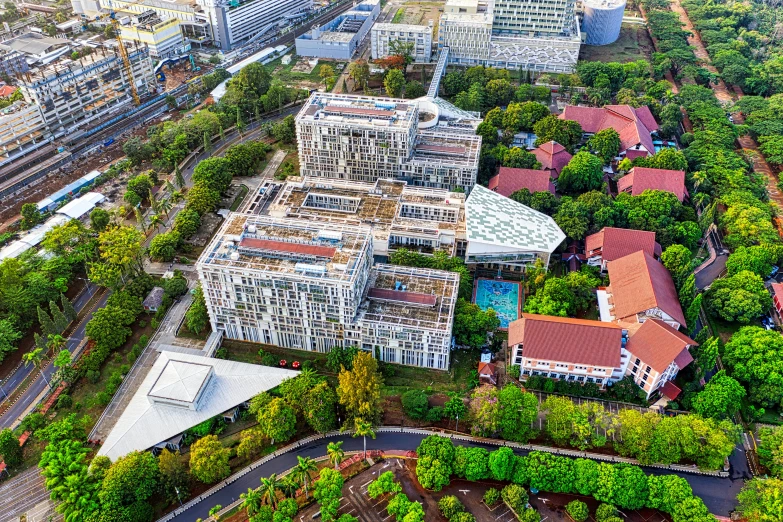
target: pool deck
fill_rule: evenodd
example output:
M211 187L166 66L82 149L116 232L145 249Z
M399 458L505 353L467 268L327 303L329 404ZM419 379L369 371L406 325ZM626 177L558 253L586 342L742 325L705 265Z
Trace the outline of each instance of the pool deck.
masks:
M522 282L509 280L480 277L474 280L472 302L479 305L483 310L487 310L478 303L476 303L476 299L479 281L485 280L493 282L500 282L517 286L517 319L521 317L522 309L522 304L524 301L524 290L521 283ZM497 330L503 331L507 331L509 328L500 326Z

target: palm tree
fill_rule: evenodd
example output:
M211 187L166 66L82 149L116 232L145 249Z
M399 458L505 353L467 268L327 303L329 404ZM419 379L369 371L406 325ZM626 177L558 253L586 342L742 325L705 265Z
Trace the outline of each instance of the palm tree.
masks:
M337 470L340 463L344 458L344 451L342 450L343 440L338 442L332 442L328 443L327 449L327 453L331 462L335 465L335 470Z
M162 219L160 214L155 214L150 218L149 225L149 229L150 231L155 230L165 223L163 219Z
M134 210L136 221L139 226L143 229L146 229L146 223L144 215L138 207L135 207Z
M280 489L281 481L274 472L269 478L260 478L261 486L260 490L262 493L264 501L268 500L269 504L271 504L273 508L276 508L277 502L277 490Z
M47 344L47 354L50 350L52 354L57 353L61 347L65 345L67 339L62 336L58 334L49 334Z
M253 517L260 509L263 503L263 494L258 490L254 490L249 487L247 493L240 494L240 498L243 501L241 507L245 509L249 517Z
M363 451L364 455L363 457L366 461L366 437L369 436L373 439L375 439L376 435L370 423L363 420L364 419L357 418L355 420L355 425L353 437L357 437L359 436L363 437L364 447Z
M42 357L43 348L35 348L35 349L25 354L23 354L22 359L26 366L32 363L39 370L48 387L49 383L45 376L41 366L43 355Z
M309 495L308 490L308 483L310 479L310 473L317 471L316 463L312 458L297 456L298 462L297 466L295 466L292 472L294 475L304 486L307 499Z
M300 487L300 484L294 478L291 473L282 478L280 486L280 489L286 498L294 498L296 494Z
M169 200L172 204L172 205L177 203L183 200L184 196L181 191L177 190L177 191L172 192L169 198Z
M158 202L159 214L167 216L172 208L174 203L171 201L171 197L162 199Z

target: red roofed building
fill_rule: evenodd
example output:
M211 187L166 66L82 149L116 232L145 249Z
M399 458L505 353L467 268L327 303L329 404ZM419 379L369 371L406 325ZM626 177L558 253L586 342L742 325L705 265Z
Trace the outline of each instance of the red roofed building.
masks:
M498 384L497 372L497 368L495 364L491 363L479 362L478 367L478 373L479 379L481 384L489 384L495 386Z
M0 88L0 98L5 98L10 96L16 92L17 88L9 85L5 85L1 87Z
M634 167L624 176L617 181L618 192L625 192L635 196L642 194L646 190L659 190L673 193L681 203L688 194L685 185L685 171L660 169L641 167Z
M606 270L607 263L638 251L642 251L658 259L662 250L660 244L655 242L655 232L606 227L596 233L588 236L585 240L585 254L589 266L600 266L602 270Z
M607 288L598 290L598 300L601 320L607 322L625 323L631 326L638 323L642 323L649 319L660 319L676 329L686 325L684 316L671 275L663 265L645 252L641 250L616 260L610 261L607 266L610 284Z
M783 321L783 283L772 283L771 286L773 301L773 305L779 316Z
M550 141L543 144L530 152L536 156L538 162L542 164L542 169L548 171L552 179L557 179L563 167L567 165L573 156L561 145L554 141Z
M677 373L693 361L689 348L698 344L688 337L661 320L651 319L644 322L630 337L626 346L629 357L627 372L645 392L648 398L675 378ZM669 398L673 400L679 394L672 388L678 388L672 384L667 390Z
M578 121L584 133L593 134L605 129L612 128L618 132L621 144L619 154L632 160L638 157L645 157L655 153L651 133L658 130L658 125L647 106L636 108L626 105L609 105L601 108L573 106L565 106L565 108L559 119Z
M509 198L512 193L522 189L528 189L530 193L549 191L553 194L555 193L554 185L551 181L549 172L544 170L523 169L517 168L501 167L498 174L490 179L488 188Z
M592 382L602 386L608 382L620 379L623 375L623 361L621 357L624 331L620 326L598 321L558 317L523 313L520 319L510 323L508 333L508 344L512 349L512 363L521 366L521 379L537 375L583 383Z

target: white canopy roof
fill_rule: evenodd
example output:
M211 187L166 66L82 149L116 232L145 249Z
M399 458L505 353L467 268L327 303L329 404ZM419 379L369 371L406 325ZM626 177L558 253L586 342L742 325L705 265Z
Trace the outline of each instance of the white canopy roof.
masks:
M103 444L98 454L105 455L114 460L136 450L145 450L173 437L198 424L246 401L261 392L272 389L287 379L299 375L297 371L178 353L162 352L139 387Z
M65 205L56 212L73 219L78 219L89 212L98 204L105 200L105 196L97 192L89 192L84 195L72 201Z

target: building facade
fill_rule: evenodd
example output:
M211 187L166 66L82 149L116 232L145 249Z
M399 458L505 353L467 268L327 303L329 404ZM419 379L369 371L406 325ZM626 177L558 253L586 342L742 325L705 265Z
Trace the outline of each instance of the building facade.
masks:
M374 24L371 33L371 55L373 59L383 58L393 54L392 42L398 42L402 44L411 46L411 56L415 62L430 63L432 56L432 39L433 27L431 21L429 25L414 25L383 23Z
M428 126L420 125L420 110L418 101L324 93L314 93L296 116L296 126L301 175L370 182L385 178L403 179L414 185L448 189L461 188L467 192L475 185L481 141L472 129L435 127L437 116L433 114Z
M598 46L610 44L614 42L618 39L621 29L626 2L625 0L583 0L582 9L583 9L582 28L582 32L585 36L585 44Z
M180 21L176 18L162 19L152 9L132 17L129 25L120 25L120 36L123 41L147 46L150 56L155 59L160 59L185 54L191 46L186 44L182 33Z
M569 34L573 29L573 21L575 17L575 0L557 0L553 1L539 0L495 0L493 14L493 31L500 34L536 36Z
M373 264L373 243L370 227L318 223L258 216L232 214L196 263L213 329L230 338L324 353L335 347L355 347L377 354L384 361L444 370L448 368L453 316L459 282L458 275L449 272Z
M100 0L101 8L130 13L141 14L149 10L154 11L161 20L177 19L180 23L180 28L185 39L192 43L203 44L212 41L212 22L207 13L195 4L185 0L172 1L160 0Z
M352 10L341 14L322 26L316 26L295 40L296 54L302 56L334 59L341 60L350 60L359 46L364 40L380 13L380 0L366 0L356 5Z
M0 73L13 77L17 75L28 71L29 67L23 55L17 51L11 50L0 52Z

